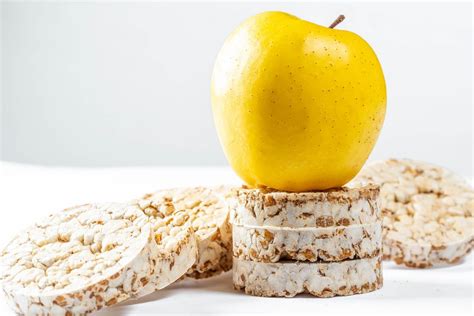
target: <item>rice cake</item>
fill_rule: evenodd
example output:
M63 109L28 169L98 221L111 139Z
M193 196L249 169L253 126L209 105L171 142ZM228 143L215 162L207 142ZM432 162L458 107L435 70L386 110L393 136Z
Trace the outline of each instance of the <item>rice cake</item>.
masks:
M292 297L300 293L307 293L319 297L331 297L339 295L349 295L365 293L381 288L383 283L381 257L377 256L373 258L341 261L328 263L289 261L285 262L269 263L250 261L234 258L233 275L234 289L243 290L247 294L258 296Z
M233 255L240 259L263 262L277 262L281 260L316 261L339 261L350 259L371 258L377 256L381 253L382 241L382 223L381 221L371 224L333 227L307 228L290 228L241 226L233 225Z
M267 226L296 228L309 227L327 227L357 225L379 222L381 218L381 214L377 205L379 190L378 186L370 185L362 188L341 188L316 192L285 192L266 189L250 189L244 188L236 190L236 195L231 202L231 223L237 225Z
M385 258L410 267L423 268L432 266L449 264L457 262L464 256L471 251L474 241L474 192L472 187L462 178L447 169L424 162L404 159L391 159L384 161L376 162L365 167L351 183L353 187L366 185L369 183L381 185L380 205L383 215L383 253Z
M148 218L136 203L111 203L107 204L89 204L71 208L51 215L40 220L14 238L0 254L1 269L0 274L0 284L9 304L16 313L31 315L84 315L128 299L142 296L164 287L181 277L194 262L197 251L196 242L192 231L188 228L168 232L159 240L155 239Z
M181 188L165 190L146 195L140 203L147 211L146 213L154 218L163 218L172 214L180 219L184 224L192 227L196 235L198 246L198 256L195 264L188 271L187 276L199 279L209 277L230 270L232 266L232 230L229 221L229 210L225 200L231 190L226 187L209 188L203 187L193 187L191 188Z

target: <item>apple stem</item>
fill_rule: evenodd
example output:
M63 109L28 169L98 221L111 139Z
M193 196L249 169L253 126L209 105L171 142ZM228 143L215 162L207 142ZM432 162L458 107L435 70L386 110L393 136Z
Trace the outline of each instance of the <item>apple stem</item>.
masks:
M343 15L339 15L329 27L329 28L333 28L335 27L345 19L345 16Z

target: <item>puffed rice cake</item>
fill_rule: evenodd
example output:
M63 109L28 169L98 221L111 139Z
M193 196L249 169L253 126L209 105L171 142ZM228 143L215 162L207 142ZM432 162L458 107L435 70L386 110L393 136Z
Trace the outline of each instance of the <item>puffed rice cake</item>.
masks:
M191 229L187 228L168 232L159 240L155 239L148 218L137 203L107 203L102 204L89 204L67 209L44 218L15 237L0 254L1 269L0 274L0 284L9 304L16 313L30 315L86 315L107 306L113 305L130 298L136 298L150 293L166 286L178 279L193 265L197 250L196 240Z
M269 263L250 261L234 258L233 275L233 283L236 290L243 290L247 294L258 296L292 297L300 293L307 293L319 297L332 297L338 295L350 295L370 292L382 287L383 282L382 273L381 256L367 259L347 260L339 262L322 263L293 261Z
M265 226L299 228L306 227L327 227L357 225L379 222L381 218L381 214L377 205L379 190L378 186L371 185L361 188L342 188L325 191L313 192L303 192L297 193L277 191L269 189L250 189L244 188L236 190L235 196L230 203L232 207L231 218L231 223L237 225Z
M367 165L349 185L355 187L369 183L375 183L381 186L380 207L384 216L383 221L383 251L384 259L389 259L409 267L421 268L458 262L464 256L471 251L474 241L474 190L463 178L444 168L423 162L404 159L390 159L385 161L377 162Z
M232 230L229 221L229 209L225 201L226 197L230 194L231 189L227 187L221 186L222 187L209 188L203 187L181 188L162 190L145 196L141 203L144 207L150 209L147 213L153 217L165 217L172 214L194 230L198 246L198 257L195 264L188 271L187 276L198 279L213 276L231 269L232 265Z
M233 255L240 259L263 262L277 262L281 260L316 261L339 261L351 259L371 258L380 255L382 246L382 223L380 221L370 224L333 227L305 228L293 228L242 226L233 225Z

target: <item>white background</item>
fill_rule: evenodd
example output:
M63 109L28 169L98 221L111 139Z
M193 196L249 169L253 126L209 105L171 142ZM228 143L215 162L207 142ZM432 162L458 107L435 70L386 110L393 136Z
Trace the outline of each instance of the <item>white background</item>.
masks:
M472 6L468 3L330 3L148 3L116 2L43 3L3 3L1 16L2 36L1 44L2 62L2 160L54 165L97 166L142 165L225 165L226 161L218 143L212 120L209 97L209 83L214 59L225 37L246 17L265 10L283 10L323 25L329 25L338 14L345 13L346 19L338 28L352 30L366 39L376 51L384 69L388 88L388 110L384 129L371 158L406 157L421 159L441 164L467 176L472 176Z
M209 103L209 81L214 59L226 35L247 16L266 10L284 10L324 25L329 25L338 14L343 13L348 17L339 27L357 32L373 46L383 65L388 87L388 113L382 135L371 158L376 159L393 156L423 159L447 166L467 176L472 174L472 5L443 3L400 4L352 3L243 3L227 4L205 3L181 3L81 2L65 4L57 2L11 3L1 2L1 142L0 159L55 166L43 167L0 162L0 248L21 229L38 218L66 207L92 201L116 201L127 200L159 188L196 185L237 184L241 182L228 167L204 167L226 164L215 134ZM206 280L181 282L142 299L103 311L98 315L215 314L266 314L378 315L473 315L473 258L472 254L461 264L446 268L420 270L406 269L387 262L384 266L384 287L379 291L363 295L330 299L315 299L304 295L293 299L274 299L250 297L233 290L229 274ZM168 165L164 167L118 168L57 168L58 165L81 166ZM11 311L1 299L0 315L10 315ZM173 167L169 165L191 165L200 167Z

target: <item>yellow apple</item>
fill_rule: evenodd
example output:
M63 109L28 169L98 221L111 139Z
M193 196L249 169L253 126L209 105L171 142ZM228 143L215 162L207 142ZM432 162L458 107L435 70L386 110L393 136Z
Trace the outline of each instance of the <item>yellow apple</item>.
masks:
M386 86L381 66L374 52L366 41L352 32L321 26L282 12L265 12L248 18L227 38L216 59L211 82L211 98L215 124L226 156L233 169L250 186L265 186L281 190L296 191L321 190L344 185L356 175L367 159L375 144L383 124L386 108Z

